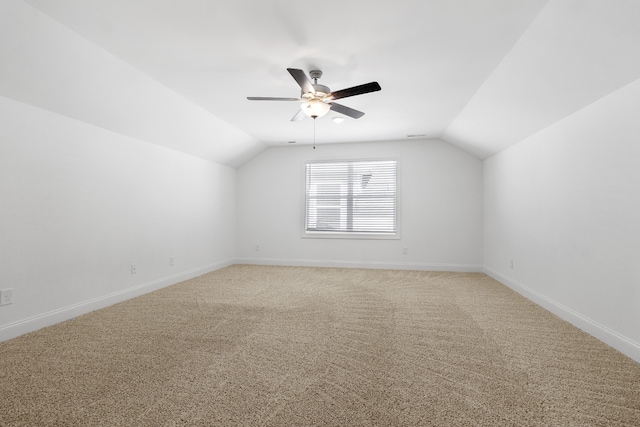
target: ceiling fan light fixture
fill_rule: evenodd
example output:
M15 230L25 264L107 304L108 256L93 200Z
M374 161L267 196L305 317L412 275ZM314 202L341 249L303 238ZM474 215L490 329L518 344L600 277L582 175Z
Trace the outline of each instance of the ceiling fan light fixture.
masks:
M328 113L330 109L330 105L323 102L319 100L308 100L310 101L303 102L300 107L303 112L309 117L314 118L322 117Z

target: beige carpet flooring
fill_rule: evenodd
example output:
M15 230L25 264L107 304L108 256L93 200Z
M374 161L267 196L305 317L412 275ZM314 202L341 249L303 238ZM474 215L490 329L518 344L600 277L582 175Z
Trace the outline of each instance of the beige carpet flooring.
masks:
M640 426L640 365L535 305L483 274L235 265L0 344L0 426L72 425L83 426L174 426L179 425L312 426Z

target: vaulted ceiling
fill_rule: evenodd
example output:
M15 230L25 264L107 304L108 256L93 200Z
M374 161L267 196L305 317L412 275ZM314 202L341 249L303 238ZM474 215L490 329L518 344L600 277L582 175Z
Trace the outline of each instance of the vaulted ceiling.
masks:
M324 75L318 82L336 90L377 80L382 91L341 99L340 103L367 113L362 118L333 123L334 111L315 122L317 144L407 139L407 135L442 139L484 159L520 141L606 95L640 78L640 3L636 0L381 0L326 0L313 3L287 0L12 0L4 11L22 16L12 25L5 12L4 58L14 67L0 87L0 95L28 103L99 126L196 155L236 165L267 145L306 144L313 142L313 120L289 121L299 108L298 102L248 102L247 96L299 97L300 88L285 69L322 70Z

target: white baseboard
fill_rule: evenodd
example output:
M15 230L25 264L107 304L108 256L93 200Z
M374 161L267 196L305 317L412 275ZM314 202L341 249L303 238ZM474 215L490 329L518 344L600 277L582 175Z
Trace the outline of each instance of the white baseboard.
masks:
M582 330L631 358L640 364L640 344L637 343L561 304L520 283L517 282L493 269L485 267L484 272L489 276L502 283L521 295Z
M435 263L429 264L423 263L401 262L354 261L334 260L292 259L277 258L237 258L236 263L240 264L263 265L290 266L322 267L341 268L356 268L379 269L402 270L439 271L464 272L483 272L482 266L473 264L453 264Z
M36 330L59 323L102 308L169 286L207 273L233 264L235 260L227 260L220 262L198 267L169 276L164 277L113 293L44 313L1 326L0 327L0 341L5 341Z

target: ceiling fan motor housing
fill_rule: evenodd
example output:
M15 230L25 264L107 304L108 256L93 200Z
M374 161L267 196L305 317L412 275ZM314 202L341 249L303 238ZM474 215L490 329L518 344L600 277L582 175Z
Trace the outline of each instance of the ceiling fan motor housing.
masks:
M315 94L314 94L310 92L306 93L302 93L302 97L308 99L315 98L320 99L324 97L326 95L330 93L330 88L326 86L318 84L312 84L313 87L315 91Z
M314 82L312 85L316 93L315 94L309 93L302 93L302 97L309 99L320 99L330 93L330 88L326 86L318 84L317 80L322 77L323 74L321 70L313 70L309 72L309 75Z

